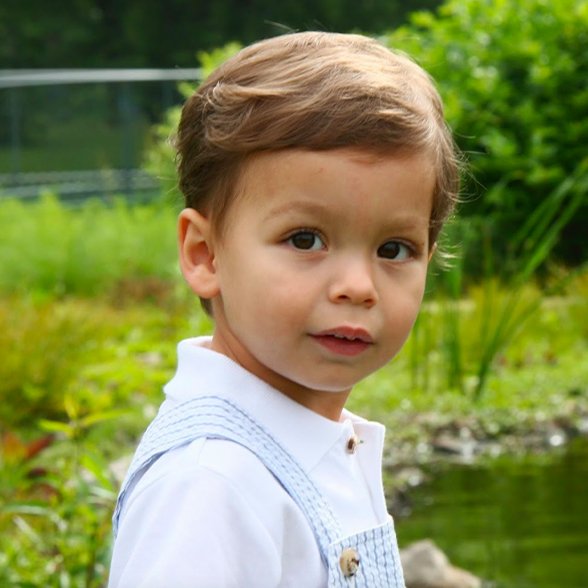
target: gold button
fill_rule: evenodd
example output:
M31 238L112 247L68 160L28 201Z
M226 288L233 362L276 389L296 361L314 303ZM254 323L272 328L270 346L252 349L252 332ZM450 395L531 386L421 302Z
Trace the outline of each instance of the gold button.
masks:
M347 443L347 451L352 454L356 452L357 447L360 443L360 439L356 435L352 435L349 439Z
M352 548L345 548L341 554L339 562L340 563L340 567L345 577L351 577L355 576L359 568L360 562L360 558L356 550Z

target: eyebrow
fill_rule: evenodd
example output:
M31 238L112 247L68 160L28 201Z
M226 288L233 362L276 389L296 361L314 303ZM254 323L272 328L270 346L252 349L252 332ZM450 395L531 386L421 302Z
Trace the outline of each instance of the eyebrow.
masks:
M327 211L327 207L326 207L320 203L311 201L300 201L294 200L278 206L270 210L264 218L265 222L279 216L286 215L292 212L300 212L313 214L319 216L324 215Z

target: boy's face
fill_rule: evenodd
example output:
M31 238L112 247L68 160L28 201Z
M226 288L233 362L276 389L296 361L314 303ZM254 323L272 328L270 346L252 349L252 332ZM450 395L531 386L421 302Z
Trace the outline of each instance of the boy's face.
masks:
M414 324L423 296L431 248L428 237L435 174L427 156L377 157L361 151L337 150L324 152L288 151L257 155L248 165L243 178L243 193L229 210L225 234L214 249L212 264L219 293L212 300L216 326L212 346L282 392L326 417L337 419L352 386L388 362L399 351Z

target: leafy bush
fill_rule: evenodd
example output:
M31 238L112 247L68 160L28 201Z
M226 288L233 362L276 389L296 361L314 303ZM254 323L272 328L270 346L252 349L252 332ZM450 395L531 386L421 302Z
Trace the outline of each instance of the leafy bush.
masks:
M0 586L105 587L110 554L111 534L110 519L119 482L114 477L110 462L126 452L130 453L163 397L161 387L173 374L175 362L175 342L186 336L205 333L211 325L197 303L162 308L144 305L117 309L100 300L26 300L0 298L0 342L3 352L0 368Z
M0 200L0 292L7 293L39 292L54 295L80 294L85 295L124 294L125 287L131 279L151 283L154 297L163 295L162 288L157 289L157 282L171 283L177 275L175 225L176 213L170 206L159 202L149 204L133 205L121 199L110 205L97 200L86 201L80 208L69 208L51 194L46 194L38 202L26 203L11 199Z
M29 300L3 299L0 304L0 346L3 350L0 370L0 427L14 427L29 423L42 415L50 418L63 413L63 393L85 357L97 353L104 336L104 313L89 312L90 307L72 303L58 305L45 303L35 304Z
M5 441L0 447L1 479L0 502L0 585L5 586L35 587L40 586L60 588L72 586L88 588L99 588L105 585L110 557L111 535L111 516L118 486L104 459L94 445L81 438L71 439L64 438L47 444L31 455L15 456L14 447L18 447L18 439L12 443L12 454Z
M475 297L477 311L482 317L474 340L465 341L460 332L460 325L465 320L471 320L463 309L463 300L465 292L469 301L472 297L472 284L466 284L463 255L442 272L431 272L437 301L442 307L441 319L445 324L442 346L447 352L448 385L466 392L465 377L469 373L474 398L480 398L485 390L487 381L497 359L518 335L527 322L534 318L542 308L544 299L563 292L566 284L586 270L582 265L573 271L560 272L545 283L541 291L536 288L534 276L537 269L548 260L562 228L575 212L582 201L582 190L588 189L588 166L580 166L577 175L567 178L550 194L546 195L544 199L508 239L508 256L497 254L484 219L477 217L475 221L459 219L449 224L446 230L452 243L461 243L466 252L473 251L484 278L477 289L482 294ZM462 358L467 348L475 350L475 366L466 367ZM496 185L491 192L495 193L504 190L504 186Z
M39 419L79 422L93 415L124 409L143 416L143 406L151 400L156 404L161 396L161 387L173 372L175 361L175 343L182 338L203 333L211 328L196 299L160 308L138 303L129 308L117 309L98 299L90 300L76 299L35 301L31 299L0 298L0 346L3 350L0 365L0 431L13 429L36 430Z
M413 14L409 24L387 35L385 39L389 45L407 51L437 79L446 103L448 117L461 148L468 154L475 182L467 187L471 193L483 197L470 199L461 211L466 215L478 215L489 220L494 235L493 244L497 251L504 252L510 236L540 204L566 180L587 164L588 122L588 57L587 45L588 4L586 0L563 0L557 3L540 0L522 0L518 2L489 2L485 0L448 0L436 14L421 12ZM566 261L577 263L587 258L588 246L583 220L588 214L587 190L582 186L583 207L565 228L556 251Z

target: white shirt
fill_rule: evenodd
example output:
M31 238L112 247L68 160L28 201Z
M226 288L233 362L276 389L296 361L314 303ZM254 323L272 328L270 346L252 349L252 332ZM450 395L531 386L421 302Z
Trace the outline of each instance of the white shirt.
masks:
M255 455L241 445L219 439L200 439L163 455L149 468L130 493L123 508L112 560L109 588L316 588L326 586L326 573L314 535L302 511ZM340 422L331 421L293 401L248 372L227 357L206 348L209 338L183 340L178 347L178 370L165 388L166 404L176 404L199 396L212 394L235 402L250 414L282 444L306 471L330 505L346 536L385 523L388 519L381 478L381 462L385 428L344 411ZM348 451L348 443L355 434L361 441L353 452Z

